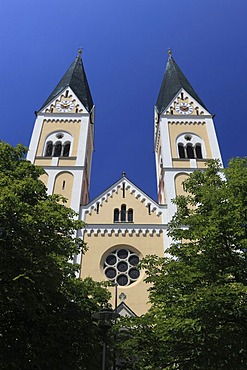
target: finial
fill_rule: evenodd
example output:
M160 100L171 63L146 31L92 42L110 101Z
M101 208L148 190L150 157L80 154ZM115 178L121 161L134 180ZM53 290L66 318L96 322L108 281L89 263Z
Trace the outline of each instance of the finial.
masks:
M168 50L168 55L171 56L172 56L172 49L170 47Z
M82 49L81 46L78 50L78 55L79 57L82 53Z
M119 296L119 299L122 301L120 302L124 302L124 300L128 297L122 292Z
M123 171L122 173L122 177L126 177L126 172Z

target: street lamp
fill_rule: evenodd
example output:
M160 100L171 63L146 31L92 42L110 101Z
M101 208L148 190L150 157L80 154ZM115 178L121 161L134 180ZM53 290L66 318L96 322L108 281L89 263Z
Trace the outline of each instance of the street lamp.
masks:
M111 309L103 309L98 312L92 314L92 318L98 320L99 320L100 324L104 330L103 342L102 359L102 370L105 370L106 360L106 336L107 330L110 326L112 321L113 320L117 319L120 315L115 311L114 311Z

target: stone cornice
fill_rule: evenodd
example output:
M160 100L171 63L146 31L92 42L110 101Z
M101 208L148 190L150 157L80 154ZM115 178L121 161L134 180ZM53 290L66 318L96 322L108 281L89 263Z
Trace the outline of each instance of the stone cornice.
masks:
M148 235L152 236L153 235L160 235L163 231L167 229L167 225L157 224L148 224L118 223L114 224L86 224L84 231L88 236L94 235L95 236L99 235L102 236L114 236L123 235L121 236L130 235L128 236L136 235L140 235L140 234L144 236Z

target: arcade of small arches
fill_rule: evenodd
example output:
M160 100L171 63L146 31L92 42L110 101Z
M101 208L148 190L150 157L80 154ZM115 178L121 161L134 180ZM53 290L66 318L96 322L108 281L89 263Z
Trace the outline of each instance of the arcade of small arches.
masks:
M46 141L44 151L44 156L47 157L69 157L70 155L72 139L71 135L67 133L63 132L58 132L60 133L54 133L50 135L49 136Z
M133 209L131 208L127 209L126 205L124 204L122 204L120 209L116 208L114 210L114 222L133 222Z
M182 158L193 159L203 159L203 152L202 147L203 143L201 138L199 136L190 134L183 134L182 136L181 134L177 140L177 144L178 154L179 158L184 159Z

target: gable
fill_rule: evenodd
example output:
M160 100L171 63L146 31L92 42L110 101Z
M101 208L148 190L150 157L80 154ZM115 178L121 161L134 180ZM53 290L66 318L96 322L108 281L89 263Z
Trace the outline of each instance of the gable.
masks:
M208 111L194 98L183 88L181 88L169 105L167 107L163 113L165 115L176 115L185 117L190 115L194 116L211 115L209 111Z
M44 113L66 114L73 113L88 113L86 109L70 87L66 87L58 95L43 108L41 112Z
M125 221L121 221L121 209L124 204L126 208L126 223L137 224L161 224L162 222L163 208L160 206L143 192L128 180L125 178L110 188L100 196L86 206L82 207L84 216L84 221L89 224L113 224L124 223ZM133 212L133 222L128 221L127 213L132 210ZM119 210L119 221L114 220L114 210Z

